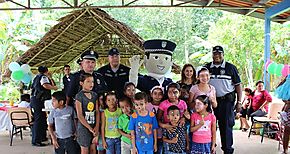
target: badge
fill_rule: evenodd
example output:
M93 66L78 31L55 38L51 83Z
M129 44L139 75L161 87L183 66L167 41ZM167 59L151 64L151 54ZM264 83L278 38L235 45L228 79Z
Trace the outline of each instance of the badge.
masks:
M98 78L97 80L97 84L100 84L100 80Z
M225 74L225 70L221 69L223 70L220 70L220 74L222 75Z
M94 51L90 51L90 54L93 55L94 55Z
M94 108L94 104L91 102L89 102L87 106L87 109L91 112L92 112Z
M165 48L167 44L168 43L164 41L163 40L161 44L162 48Z

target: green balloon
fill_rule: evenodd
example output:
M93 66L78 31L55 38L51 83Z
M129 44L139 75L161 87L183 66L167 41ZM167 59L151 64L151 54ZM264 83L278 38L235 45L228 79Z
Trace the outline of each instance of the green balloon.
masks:
M12 77L13 79L18 81L22 79L24 76L24 74L22 70L17 70L12 72Z
M276 63L272 63L268 65L268 69L267 69L270 74L275 74L275 72L277 65Z
M282 74L282 70L284 66L283 64L277 64L276 71L275 69L275 73L277 76L281 76Z

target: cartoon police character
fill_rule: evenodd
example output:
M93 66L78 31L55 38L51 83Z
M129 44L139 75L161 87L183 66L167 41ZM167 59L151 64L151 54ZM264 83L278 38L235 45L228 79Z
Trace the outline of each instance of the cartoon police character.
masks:
M155 39L157 40L151 40L145 41L143 45L145 50L145 53L144 60L140 60L140 56L138 55L133 56L130 60L131 68L129 76L129 81L134 83L137 87L140 90L145 92L149 94L151 89L155 86L160 86L165 88L168 84L172 82L172 79L168 78L166 78L165 74L169 71L173 64L172 59L172 55L176 45L175 43L168 40L161 40ZM145 68L147 69L148 73L148 75L139 75L138 77L138 71L140 66L142 65L143 61L144 61Z

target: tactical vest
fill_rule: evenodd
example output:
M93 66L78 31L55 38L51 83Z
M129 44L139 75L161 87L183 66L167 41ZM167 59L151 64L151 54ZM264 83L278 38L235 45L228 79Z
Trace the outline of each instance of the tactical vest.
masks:
M34 96L41 101L43 101L51 99L51 90L45 89L41 84L40 82L41 78L45 75L41 74L39 74L34 78L32 86L32 96Z

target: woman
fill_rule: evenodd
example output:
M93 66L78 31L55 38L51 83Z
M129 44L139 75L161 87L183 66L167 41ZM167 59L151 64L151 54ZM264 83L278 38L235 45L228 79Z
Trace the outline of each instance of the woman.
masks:
M215 88L211 85L209 83L210 78L210 74L208 69L204 67L201 67L197 74L198 82L198 84L192 86L190 90L189 99L189 105L190 109L194 110L194 105L195 107L194 100L195 100L197 96L201 95L205 95L209 97L210 98L211 106L214 108L218 107L217 106L216 96L216 92Z
M185 64L182 69L181 74L181 80L177 82L179 84L181 88L181 92L180 99L185 100L183 101L188 102L189 92L190 88L195 84L196 80L196 72L193 66L194 65L189 64Z
M253 95L252 103L249 112L249 114L252 120L253 120L252 117L261 117L266 115L268 111L268 105L271 101L272 103L272 98L268 91L264 89L264 83L263 81L259 81L255 84L256 86L256 90L254 90Z

